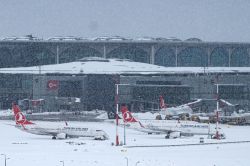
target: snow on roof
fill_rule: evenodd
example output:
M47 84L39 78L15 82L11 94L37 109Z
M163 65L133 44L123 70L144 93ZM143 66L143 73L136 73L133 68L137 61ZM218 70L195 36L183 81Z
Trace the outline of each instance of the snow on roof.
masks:
M82 59L76 62L74 62L59 64L39 66L28 67L8 68L4 68L0 69L0 73L24 73L37 74L42 73L40 74L53 73L76 74L111 74L132 73L158 73L165 72L166 68L164 67L149 64L145 63L133 62L124 60L112 59L108 59L104 61L100 59L92 58L88 59Z
M236 106L231 103L225 100L221 99L219 100L229 106Z
M201 67L169 67L159 66L151 64L146 63L134 62L128 60L116 59L106 59L104 60L100 58L95 58L85 58L75 62L73 62L58 64L38 66L28 67L4 68L0 68L0 73L22 74L26 73L27 74L46 74L50 73L71 74L181 74L185 73L189 74L206 73L250 73L250 67L205 67L207 68Z

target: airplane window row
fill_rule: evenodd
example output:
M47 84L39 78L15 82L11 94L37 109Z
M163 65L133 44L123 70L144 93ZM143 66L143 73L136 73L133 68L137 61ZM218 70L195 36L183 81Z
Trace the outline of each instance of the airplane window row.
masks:
M78 128L70 127L66 127L63 129L72 130L83 131L87 131L89 129L87 128Z

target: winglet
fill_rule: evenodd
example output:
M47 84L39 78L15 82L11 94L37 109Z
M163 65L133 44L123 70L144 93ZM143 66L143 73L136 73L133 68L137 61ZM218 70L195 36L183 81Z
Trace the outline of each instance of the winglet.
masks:
M163 96L160 96L160 109L167 108L167 107L164 100Z

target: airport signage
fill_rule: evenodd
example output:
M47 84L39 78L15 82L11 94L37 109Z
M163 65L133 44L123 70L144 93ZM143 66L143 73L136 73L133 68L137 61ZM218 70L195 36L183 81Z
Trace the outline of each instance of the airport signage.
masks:
M59 83L59 81L57 80L49 80L47 83L47 88L50 90L54 90L58 89Z

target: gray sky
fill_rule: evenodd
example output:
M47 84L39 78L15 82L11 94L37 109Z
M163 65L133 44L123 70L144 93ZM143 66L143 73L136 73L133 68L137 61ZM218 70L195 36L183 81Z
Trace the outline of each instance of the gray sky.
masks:
M29 34L43 38L45 38L62 35L63 36L70 36L68 35L87 37L103 36L120 35L118 36L133 37L149 36L156 37L169 37L174 36L183 40L192 37L198 37L205 41L219 41L250 42L250 0L26 0L22 1L18 0L0 0L0 38L8 36L23 36Z

